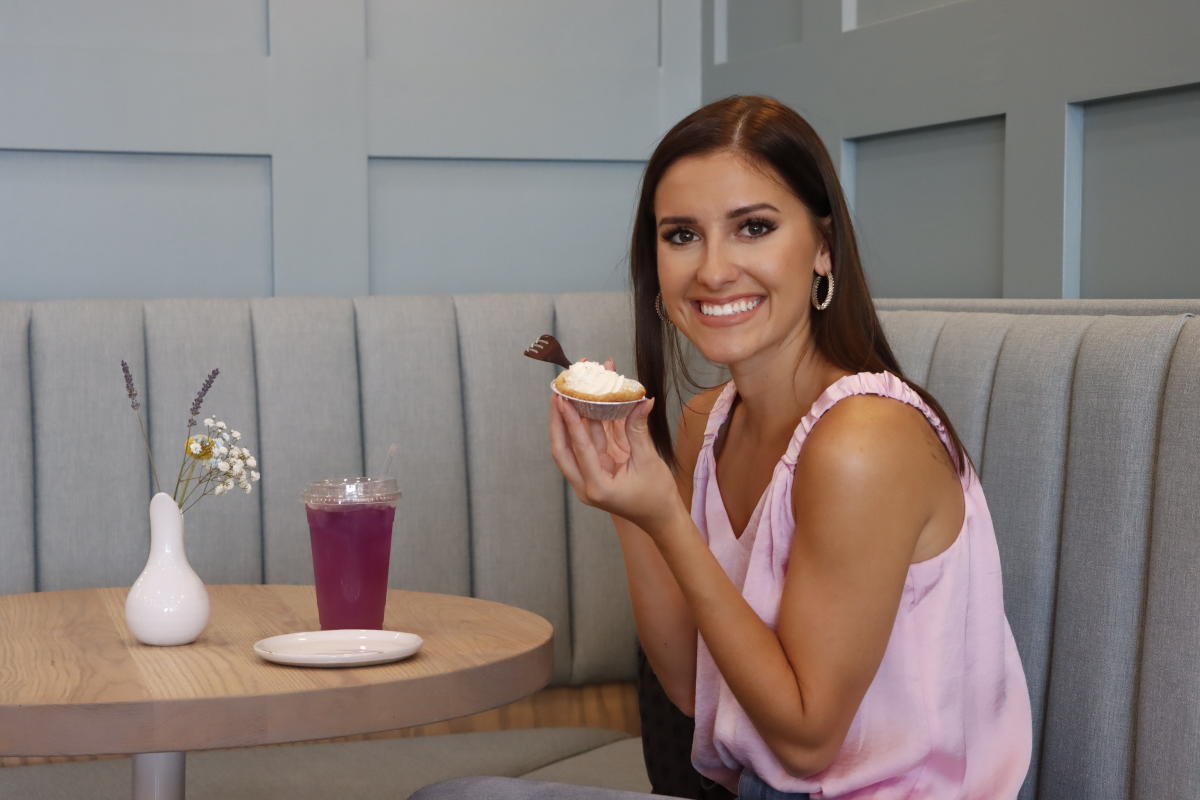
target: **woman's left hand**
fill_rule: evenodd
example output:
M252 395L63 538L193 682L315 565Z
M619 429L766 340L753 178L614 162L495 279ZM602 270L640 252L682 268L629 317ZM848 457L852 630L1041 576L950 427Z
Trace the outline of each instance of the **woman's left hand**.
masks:
M672 471L658 453L649 434L647 418L655 400L644 400L625 419L602 423L582 418L568 400L552 394L549 423L552 454L556 463L582 502L629 520L651 535L670 521L683 508Z

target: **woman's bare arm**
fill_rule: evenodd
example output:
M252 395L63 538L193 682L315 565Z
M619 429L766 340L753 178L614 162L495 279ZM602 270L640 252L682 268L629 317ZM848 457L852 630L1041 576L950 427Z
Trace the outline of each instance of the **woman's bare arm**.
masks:
M932 508L930 476L943 465L928 466L928 436L934 435L919 413L888 400L851 398L829 412L813 430L797 464L792 503L796 526L776 631L769 628L746 603L698 536L690 519L677 515L664 528L654 529L654 539L679 586L721 674L761 736L787 770L802 777L823 770L834 758L884 654L915 545Z
M613 521L621 544L637 629L643 650L666 694L679 709L689 716L694 716L696 649L696 623L679 586L652 538L635 524L614 514ZM675 475L678 492L685 508L690 508L693 476L709 412L722 387L698 394L684 407L678 430L675 449L678 465Z

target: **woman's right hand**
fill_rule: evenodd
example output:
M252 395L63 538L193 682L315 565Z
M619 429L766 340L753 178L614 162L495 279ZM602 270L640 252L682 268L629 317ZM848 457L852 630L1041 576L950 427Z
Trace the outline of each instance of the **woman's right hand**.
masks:
M582 502L631 521L652 536L681 512L686 515L671 469L658 453L649 434L647 418L655 400L644 400L623 420L617 420L607 424L582 418L570 402L552 394L549 422L551 449L555 462Z

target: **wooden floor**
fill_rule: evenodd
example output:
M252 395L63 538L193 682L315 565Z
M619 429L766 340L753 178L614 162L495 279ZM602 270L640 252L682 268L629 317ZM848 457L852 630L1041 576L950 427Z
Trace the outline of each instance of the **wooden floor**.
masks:
M623 731L635 736L640 734L636 686L632 683L610 683L578 687L552 687L509 705L470 716L424 726L331 739L317 740L324 742L396 738L470 732L549 727L593 727ZM0 767L128 757L115 755L75 757L0 757Z

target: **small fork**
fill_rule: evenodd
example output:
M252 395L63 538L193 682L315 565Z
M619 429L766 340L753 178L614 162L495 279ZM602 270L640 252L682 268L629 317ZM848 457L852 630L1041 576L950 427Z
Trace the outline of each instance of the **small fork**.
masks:
M524 355L533 359L556 364L564 368L569 368L572 364L565 355L561 345L554 336L545 333L536 340L524 351Z

